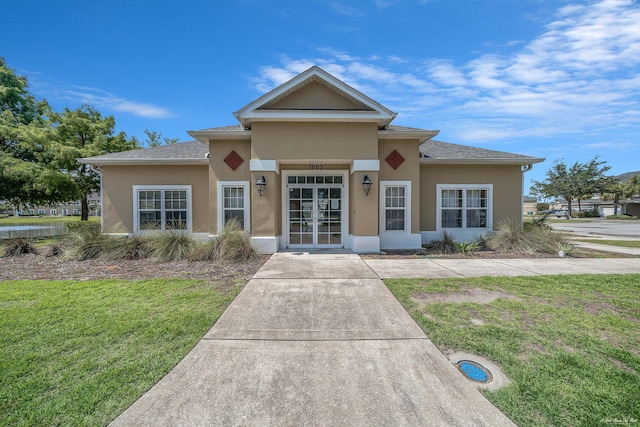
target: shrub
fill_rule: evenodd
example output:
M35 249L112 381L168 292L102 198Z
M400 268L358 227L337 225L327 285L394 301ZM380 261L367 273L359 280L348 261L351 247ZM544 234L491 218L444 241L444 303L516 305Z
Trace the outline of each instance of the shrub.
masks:
M528 254L543 253L551 254L556 253L558 244L566 243L566 241L560 234L555 232L547 227L543 227L532 225L525 225L524 227L512 220L502 220L498 222L496 232L487 244L490 248L511 251Z
M532 218L530 222L531 225L536 226L542 227L546 227L546 221L549 219L550 213L546 212L545 213L541 213L543 214L539 216L532 215Z
M55 257L63 255L65 251L65 246L63 243L59 242L55 242L48 246L44 254L45 257Z
M217 258L224 260L238 262L255 258L257 254L255 249L252 245L249 235L243 229L240 223L236 220L232 218L225 226L218 238Z
M195 242L193 238L189 233L179 230L173 230L157 234L149 239L149 243L152 255L162 261L177 261L187 259L188 254L195 248Z
M193 250L189 253L188 258L191 261L211 261L217 259L218 249L219 244L218 242L218 238L214 237L206 242L196 245Z
M584 217L587 218L599 218L602 216L598 210L592 209L590 210L588 210L584 211Z
M574 249L574 245L571 244L566 242L558 242L556 245L558 251L560 252L560 251L564 252L567 256L571 256L573 253Z
M257 252L251 243L249 235L244 231L240 223L236 220L232 218L225 226L220 235L207 242L196 247L189 255L189 259L193 261L224 260L238 262L250 260L257 256Z
M140 235L132 235L134 236L116 237L110 237L108 247L105 256L110 259L119 260L134 260L147 258L152 255L153 250L148 237Z
M82 222L68 224L68 228L71 233L71 249L67 254L68 257L75 260L83 260L94 259L102 256L109 251L109 238L101 233L101 229L100 224L96 223Z
M97 222L79 221L77 222L71 222L66 224L68 232L72 234L90 235L94 236L100 234L101 230L101 224Z
M625 215L610 215L605 217L607 218L605 219L620 220L636 220L637 218L637 216Z
M443 235L442 239L433 241L427 244L426 248L442 254L450 254L458 252L455 241L449 233L445 231Z
M465 241L463 242L456 242L455 247L458 252L464 255L472 255L472 252L479 250L483 247L483 243L480 241Z
M4 246L3 252L6 257L23 255L24 254L37 254L38 252L31 239L21 238L12 238L6 240Z

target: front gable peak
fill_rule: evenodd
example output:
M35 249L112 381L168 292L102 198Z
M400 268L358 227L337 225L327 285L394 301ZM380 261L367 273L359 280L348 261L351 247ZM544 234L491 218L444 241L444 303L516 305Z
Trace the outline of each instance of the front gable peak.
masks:
M255 100L236 112L234 114L245 129L250 129L252 121L329 121L376 122L379 128L384 128L394 119L397 114L320 68L314 66Z

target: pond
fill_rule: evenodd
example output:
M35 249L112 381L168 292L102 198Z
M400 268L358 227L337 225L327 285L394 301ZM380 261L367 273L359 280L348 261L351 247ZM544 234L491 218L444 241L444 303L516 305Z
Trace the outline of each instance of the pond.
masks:
M19 237L28 238L37 238L50 237L65 234L67 233L67 228L65 223L52 223L48 224L32 224L10 225L0 225L0 239L15 238Z

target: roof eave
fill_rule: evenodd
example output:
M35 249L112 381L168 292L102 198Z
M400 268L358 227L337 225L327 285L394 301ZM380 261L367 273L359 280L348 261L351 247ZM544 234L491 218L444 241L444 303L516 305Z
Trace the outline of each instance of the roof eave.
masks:
M202 158L190 158L186 159L166 158L158 158L114 159L81 158L77 159L80 163L98 166L113 165L209 165L209 159L205 157Z
M198 131L187 131L188 134L196 139L201 142L208 144L210 140L251 140L251 131L247 130L240 130L236 131L228 130L200 130Z
M398 130L378 130L378 139L418 139L420 143L426 142L434 137L439 134L440 130L410 130L406 131Z
M262 111L252 111L239 118L243 126L250 128L252 123L257 122L366 122L377 123L378 127L386 126L395 118L396 114L382 114L378 111L336 111L324 110L320 111L316 110L282 110L274 111L264 110Z
M501 158L479 158L473 159L469 158L465 159L443 159L424 157L420 157L420 164L481 164L524 165L531 165L545 161L545 158L525 158L521 159Z

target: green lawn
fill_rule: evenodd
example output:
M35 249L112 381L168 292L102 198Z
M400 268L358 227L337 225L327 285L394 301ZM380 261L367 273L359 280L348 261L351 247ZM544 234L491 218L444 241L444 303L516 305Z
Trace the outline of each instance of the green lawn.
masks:
M595 243L600 244L616 246L623 247L640 248L640 240L633 241L625 240L612 240L590 239L584 239L580 238L580 239L576 241L582 242Z
M31 225L46 224L61 223L80 222L80 216L9 216L7 217L0 218L0 226L5 225L5 226L12 225ZM92 216L87 220L90 222L99 222L101 217Z
M189 352L218 318L240 290L240 285L227 294L209 284L195 280L158 279L141 281L108 280L83 282L71 281L20 281L0 282L0 425L106 425L161 378Z
M430 280L398 279L385 281L387 285L438 348L444 352L462 351L483 356L498 363L512 382L508 387L485 393L487 398L520 426L602 426L606 420L633 420L640 421L640 274L629 275L556 276ZM514 298L499 298L487 304L465 302L451 303L427 303L430 293L452 293L474 288L503 291Z

